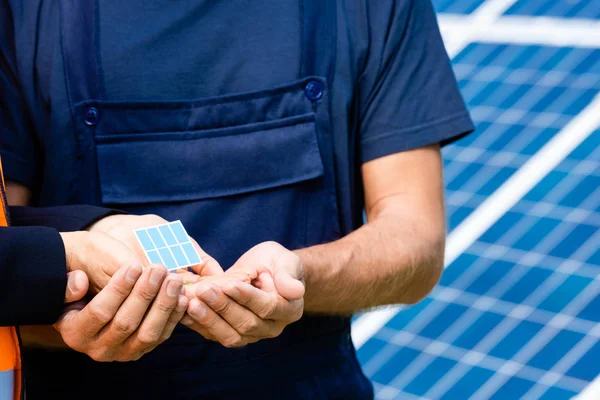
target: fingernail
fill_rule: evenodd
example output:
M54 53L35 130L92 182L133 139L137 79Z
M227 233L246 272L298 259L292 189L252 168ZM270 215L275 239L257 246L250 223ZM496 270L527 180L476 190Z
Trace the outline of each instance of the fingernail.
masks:
M190 317L186 315L181 319L181 323L187 326L191 326L194 322L194 320Z
M142 272L141 268L137 266L130 266L132 267L128 267L126 274L126 279L129 283L133 283L137 281L137 280L140 276Z
M79 287L74 276L69 276L68 281L68 287L71 293L73 293L77 292Z
M160 282L162 277L163 277L163 274L161 270L157 268L152 268L152 270L150 274L149 283L152 285L156 285Z
M206 309L204 305L197 299L193 299L190 303L188 310L189 314L195 317L196 318L203 318L206 313Z
M178 280L171 280L167 285L167 292L168 296L173 297L180 294L182 286L182 282Z
M202 299L208 303L214 303L216 300L217 302L217 295L214 289L209 289L201 295Z

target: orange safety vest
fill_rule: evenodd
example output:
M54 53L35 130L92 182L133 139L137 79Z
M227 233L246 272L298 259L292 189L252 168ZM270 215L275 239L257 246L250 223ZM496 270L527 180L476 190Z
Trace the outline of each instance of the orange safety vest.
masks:
M15 327L0 327L0 373L7 373L13 370L14 381L12 390L14 394L13 396L15 400L20 399L21 385L21 364L19 343ZM4 178L3 179L1 160L0 162L0 226L8 226L8 210L6 200Z

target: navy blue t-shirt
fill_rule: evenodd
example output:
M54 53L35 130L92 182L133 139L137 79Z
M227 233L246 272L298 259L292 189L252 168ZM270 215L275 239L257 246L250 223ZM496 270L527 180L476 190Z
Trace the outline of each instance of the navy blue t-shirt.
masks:
M291 249L333 240L361 226L363 198L360 165L380 157L436 143L445 144L472 131L473 126L459 92L429 0L342 0L316 6L317 1L227 1L117 0L89 1L94 18L80 15L82 27L92 26L90 38L68 36L72 26L63 25L70 2L0 0L0 148L6 176L33 189L35 204L49 206L82 202L113 206L135 213L156 213L170 220L181 219L191 235L227 268L246 248L263 240L277 240ZM349 340L348 318L308 317L286 329L280 339L262 341L239 352L208 350L211 344L197 344L197 334L178 330L171 340L134 364L90 366L83 358L74 358L82 384L101 382L144 382L147 393L138 388L135 395L155 394L168 385L161 380L145 381L155 374L172 377L176 398L213 395L236 397L235 390L267 396L255 383L262 374L277 375L281 389L275 398L365 398L364 382ZM46 371L69 357L36 353L25 367L41 388L44 374L56 385L60 377ZM94 84L87 88L85 74L72 73L80 53L94 60L88 76ZM313 22L305 16L321 7L335 10L325 19L315 12ZM311 60L327 60L328 68L306 68ZM99 92L98 98L75 98L83 92ZM328 35L306 42L315 29ZM214 390L195 388L213 384ZM66 384L57 393L70 391Z

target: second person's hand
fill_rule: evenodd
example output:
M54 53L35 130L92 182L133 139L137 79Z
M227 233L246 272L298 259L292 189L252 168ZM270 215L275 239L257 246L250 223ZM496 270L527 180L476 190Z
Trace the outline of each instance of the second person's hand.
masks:
M181 294L183 285L182 278L176 274L168 274L164 266L152 265L144 270L139 266L130 266L119 269L100 292L87 304L80 302L72 304L54 326L68 346L75 350L86 354L96 361L126 361L137 360L163 342L169 337L185 312L188 302L187 298Z

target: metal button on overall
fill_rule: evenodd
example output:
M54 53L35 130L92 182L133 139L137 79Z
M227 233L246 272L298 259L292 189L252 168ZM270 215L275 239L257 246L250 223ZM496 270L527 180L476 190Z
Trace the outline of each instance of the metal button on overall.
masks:
M84 120L87 126L94 126L98 124L100 120L100 113L98 109L94 107L89 107L85 109L84 114Z
M321 98L323 94L323 85L321 82L317 81L309 81L305 88L305 94L309 100L313 101L317 100Z

